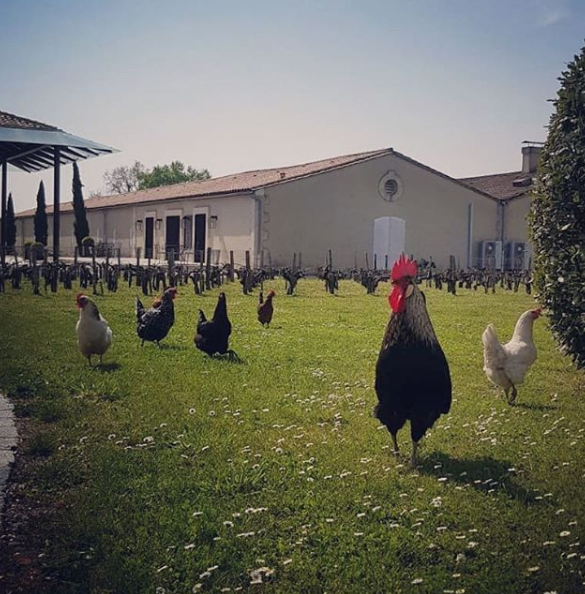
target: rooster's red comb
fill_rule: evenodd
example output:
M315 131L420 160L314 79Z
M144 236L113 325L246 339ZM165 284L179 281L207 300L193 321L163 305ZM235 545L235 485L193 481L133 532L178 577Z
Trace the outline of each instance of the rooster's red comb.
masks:
M392 281L396 281L402 278L406 277L410 277L414 278L417 274L417 265L416 261L409 260L403 253L398 260L394 264L392 268L391 277Z

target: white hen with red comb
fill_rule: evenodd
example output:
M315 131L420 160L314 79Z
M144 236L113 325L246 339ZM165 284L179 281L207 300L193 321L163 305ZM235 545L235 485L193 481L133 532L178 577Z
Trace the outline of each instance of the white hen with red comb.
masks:
M510 404L514 404L517 394L516 386L522 384L528 371L537 359L537 351L533 338L533 323L541 314L541 309L533 309L523 313L517 321L512 339L507 344L501 344L492 323L488 325L482 336L482 340L484 347L484 370L488 379L493 383L503 389ZM510 388L513 392L509 397Z
M77 305L80 311L76 329L79 350L83 356L87 358L90 365L92 356L97 355L102 363L102 357L112 344L113 338L113 333L108 323L100 314L96 304L89 298L83 294L79 294L76 299Z

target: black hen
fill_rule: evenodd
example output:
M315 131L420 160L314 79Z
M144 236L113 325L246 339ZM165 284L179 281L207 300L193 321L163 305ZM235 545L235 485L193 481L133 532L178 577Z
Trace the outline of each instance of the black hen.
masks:
M170 287L164 292L161 302L156 301L154 306L146 311L140 299L136 298L137 333L142 340L141 346L146 341L156 342L160 348L160 343L167 335L174 323L174 306L173 301L178 291L174 287Z
M418 442L441 415L449 412L451 403L451 380L447 360L439 343L427 312L424 294L419 290L414 281L417 271L416 264L402 256L392 269L392 279L393 289L389 299L393 312L387 327L377 362L375 386L379 401L373 413L391 434L395 453L398 454L397 433L409 419L413 444L411 466L415 465Z
M210 356L217 354L229 354L236 355L229 348L229 337L231 333L231 324L228 317L225 293L221 292L218 299L212 320L207 320L203 311L199 309L199 315L194 342L196 347Z

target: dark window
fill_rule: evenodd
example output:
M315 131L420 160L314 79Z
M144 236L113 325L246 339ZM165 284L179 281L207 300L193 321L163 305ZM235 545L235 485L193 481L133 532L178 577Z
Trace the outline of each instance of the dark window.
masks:
M153 258L154 256L153 250L154 242L154 219L151 217L147 217L145 220L145 258Z
M195 217L194 231L195 229L194 240L194 252L195 262L205 262L206 238L206 233L207 227L205 214L197 214Z
M167 256L172 249L177 257L178 256L180 245L180 216L166 216L166 240L165 247Z

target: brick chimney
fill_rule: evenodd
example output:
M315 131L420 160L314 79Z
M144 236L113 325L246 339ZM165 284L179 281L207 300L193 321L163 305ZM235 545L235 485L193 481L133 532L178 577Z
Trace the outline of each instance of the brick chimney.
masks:
M524 141L525 146L522 147L522 173L534 173L536 172L542 148L542 143L528 141Z

